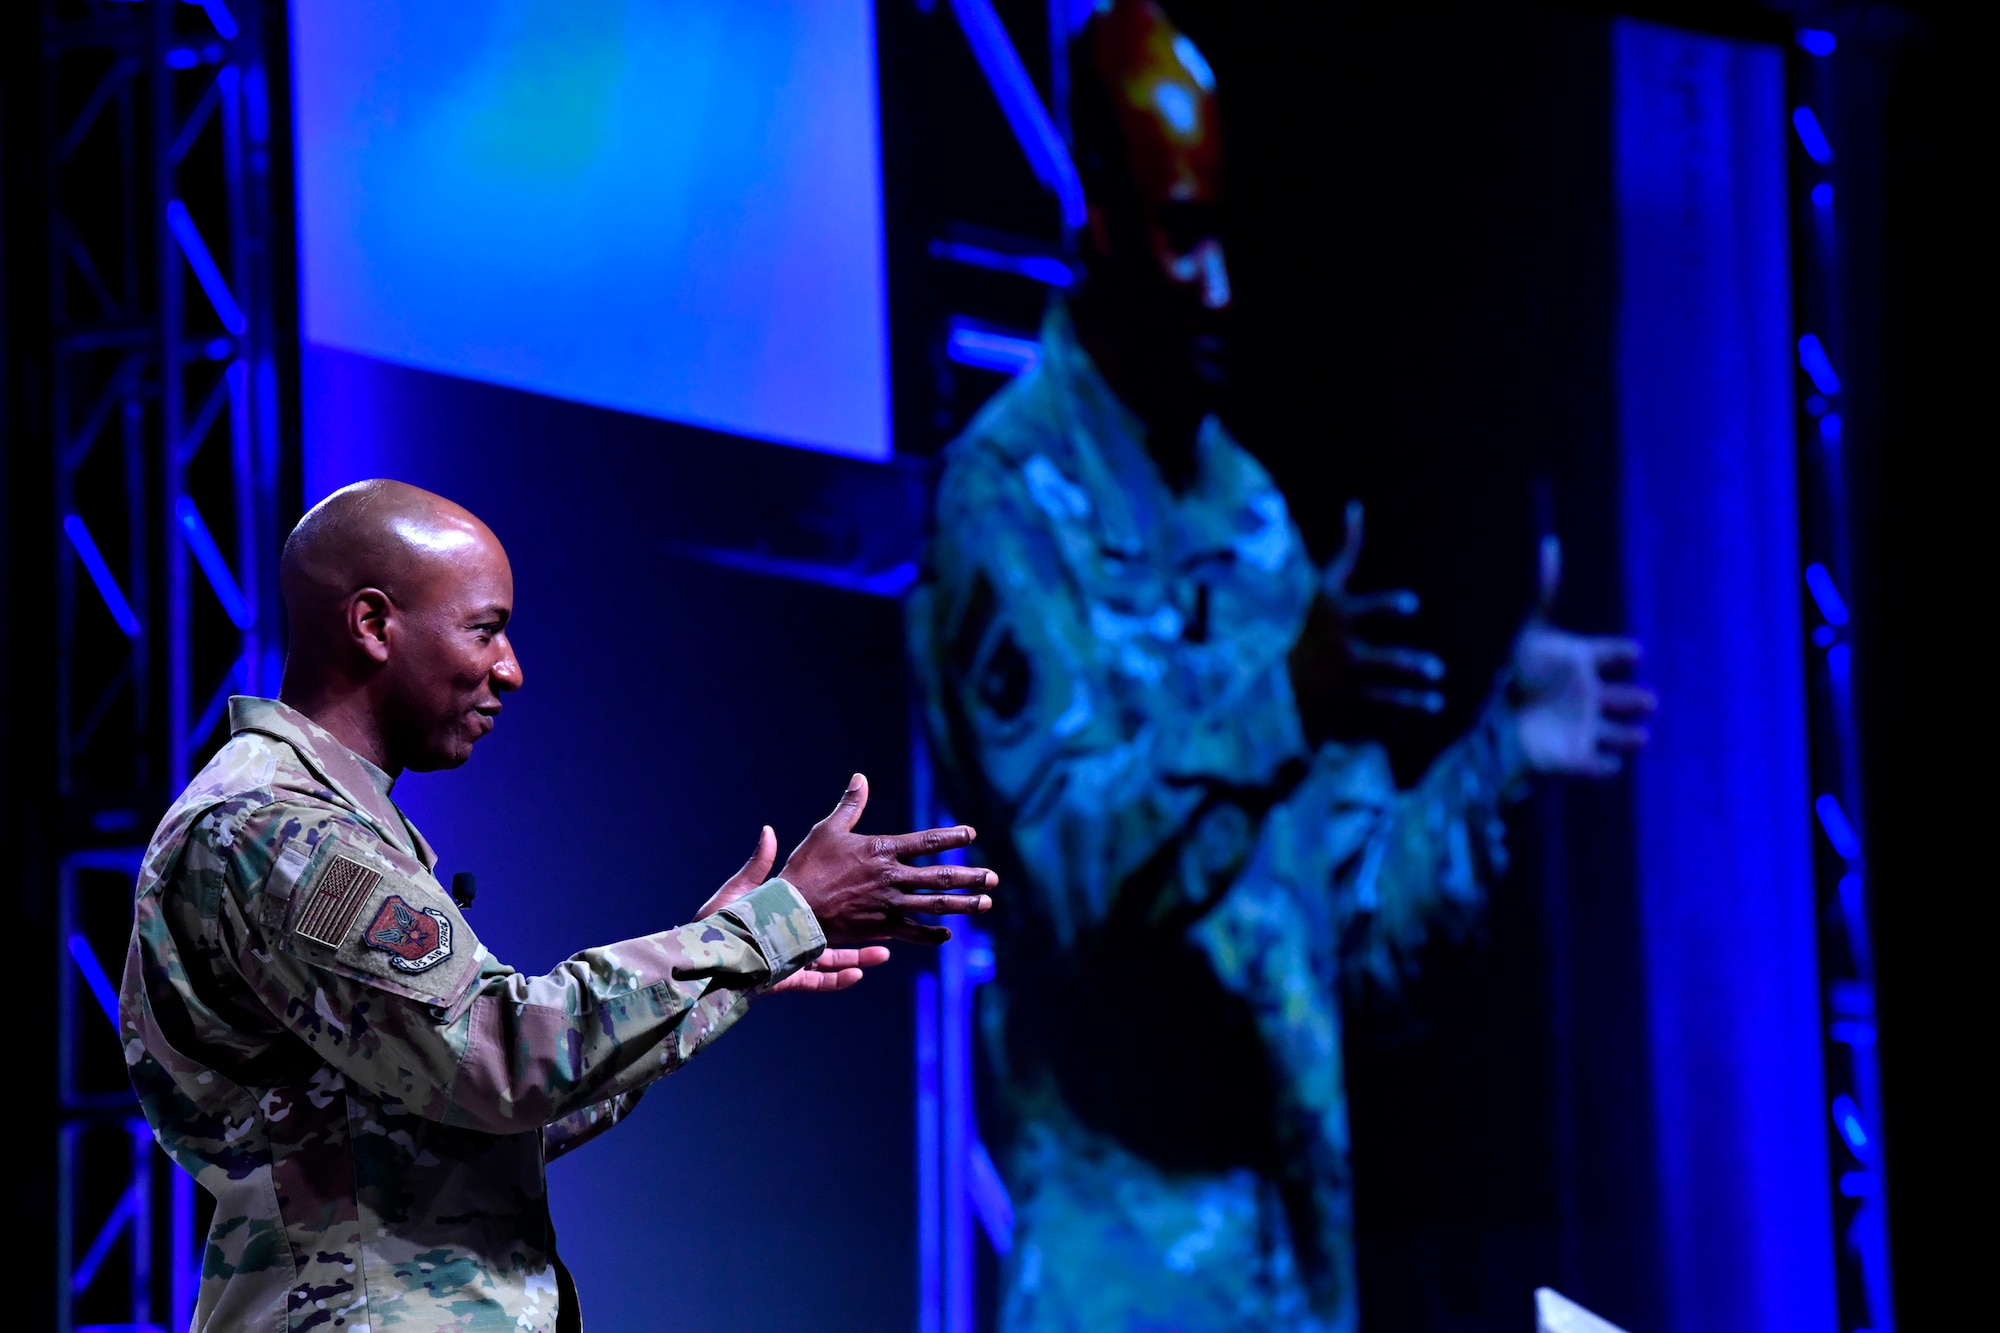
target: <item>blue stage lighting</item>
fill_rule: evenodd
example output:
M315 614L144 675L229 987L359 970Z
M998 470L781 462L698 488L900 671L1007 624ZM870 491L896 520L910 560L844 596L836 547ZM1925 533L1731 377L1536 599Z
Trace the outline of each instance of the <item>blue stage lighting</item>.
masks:
M98 1005L115 1029L118 1024L118 997L115 989L84 936L79 933L68 936L67 948Z
M1792 112L1792 121L1802 146L1811 159L1822 166L1830 165L1833 160L1833 150L1814 113L1810 108L1801 106Z
M1869 1145L1869 1137L1864 1128L1858 1108L1851 1097L1843 1093L1833 1098L1832 1111L1836 1125L1844 1139L1857 1156L1864 1156Z
M1056 195L1065 227L1080 230L1087 219L1080 176L1031 79L990 0L953 0L953 9L968 42L1037 178Z
M1799 362L1821 393L1830 396L1839 393L1841 383L1821 342L1815 334L1809 332L1802 335L1798 341Z
M1824 56L1832 54L1838 43L1834 34L1825 30L1812 28L1800 28L1796 34L1795 39L1800 48L1815 56Z
M65 516L63 523L64 530L114 620L127 635L136 638L141 632L140 623L101 554L94 540L80 517L73 513Z
M177 500L176 515L188 543L224 610L239 629L250 629L254 621L254 613L191 499L184 495Z
M1839 446L1843 424L1841 414L1829 412L1820 417L1817 428L1823 442L1831 446Z
M1832 794L1823 794L1815 800L1815 809L1825 834L1837 853L1847 860L1854 860L1860 856L1861 849L1859 839L1837 799Z
M936 240L930 244L929 253L935 258L1023 277L1063 291L1074 285L1077 273L1069 263L1053 255L1011 252L973 242L956 240Z
M1013 1249L1014 1210L1006 1188L983 1142L974 1139L968 1154L967 1188L975 1211L996 1253L1006 1255Z
M1812 201L1816 208L1823 210L1830 209L1833 202L1834 193L1832 184L1824 181L1813 186L1810 195Z
M1847 625L1849 613L1845 603L1830 575L1821 563L1812 563L1805 570L1805 580L1823 617L1829 624L1837 627Z
M221 323L232 334L241 335L247 327L247 321L182 201L174 199L167 204L167 222Z

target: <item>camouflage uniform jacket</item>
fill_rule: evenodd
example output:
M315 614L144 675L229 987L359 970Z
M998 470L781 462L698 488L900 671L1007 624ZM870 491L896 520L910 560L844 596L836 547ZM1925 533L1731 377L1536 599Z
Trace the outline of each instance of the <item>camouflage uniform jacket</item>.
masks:
M1194 479L1176 494L1145 450L1143 423L1118 401L1079 345L1060 303L1044 322L1039 364L999 394L945 453L931 546L907 611L912 660L925 694L927 729L951 790L1014 886L996 910L997 989L981 1012L987 1055L1001 1082L1000 1167L1015 1204L1015 1243L1002 1265L1006 1330L1338 1329L1354 1321L1348 1130L1340 1035L1340 991L1369 976L1392 986L1429 931L1464 927L1504 855L1499 809L1523 768L1511 714L1499 702L1409 790L1398 790L1383 749L1373 744L1307 743L1287 667L1320 578L1270 477L1211 417L1199 431Z
M275 700L232 699L232 736L163 819L142 863L119 1010L129 1069L158 1142L216 1198L194 1323L196 1330L551 1330L579 1323L555 1251L545 1194L545 1160L616 1123L649 1082L677 1068L742 1015L755 993L816 957L825 942L814 916L790 884L776 878L704 921L577 954L544 977L523 976L491 957L432 873L436 856L389 798L389 779L302 715Z

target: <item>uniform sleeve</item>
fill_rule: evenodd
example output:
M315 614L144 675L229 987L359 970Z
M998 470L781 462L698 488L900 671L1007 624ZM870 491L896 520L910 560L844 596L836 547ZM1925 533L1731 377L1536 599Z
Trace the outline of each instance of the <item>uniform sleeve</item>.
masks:
M1437 930L1456 937L1482 910L1486 890L1507 868L1503 809L1526 790L1526 771L1511 711L1497 694L1473 729L1438 756L1416 785L1398 790L1385 752L1376 744L1322 746L1309 775L1267 821L1256 859L1258 871L1312 892L1329 894L1325 927L1338 944L1338 973L1350 985L1366 982L1391 990L1399 986L1410 959Z
M613 1128L631 1114L646 1090L642 1087L604 1100L556 1120L543 1128L545 1161L552 1161L575 1150Z
M678 928L578 953L545 976L525 977L490 956L429 871L343 811L282 805L262 809L230 833L222 911L226 946L250 992L285 1026L340 1072L434 1120L503 1135L538 1128L632 1093L677 1068L739 1018L757 992L815 958L825 943L813 914L789 883L777 878L708 918Z
M997 815L1034 888L1030 906L1065 943L1104 921L1119 893L1147 863L1166 862L1170 879L1189 868L1217 870L1247 849L1250 815L1227 804L1227 793L1266 787L1287 763L1307 756L1285 663L1298 626L1283 619L1257 637L1185 652L1181 627L1164 613L1134 614L1085 601L1069 572L1075 562L1102 560L1047 510L1061 498L1037 500L1023 479L982 460L968 460L945 478L927 572L909 607L910 653L926 698L928 731L956 788L975 794L965 816ZM1285 577L1310 578L1302 559Z

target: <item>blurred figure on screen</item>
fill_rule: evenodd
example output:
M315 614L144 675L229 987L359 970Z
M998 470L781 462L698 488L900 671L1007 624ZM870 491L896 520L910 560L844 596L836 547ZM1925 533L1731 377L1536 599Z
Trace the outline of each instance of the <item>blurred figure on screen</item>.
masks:
M1335 740L1327 725L1343 695L1435 710L1443 667L1434 657L1357 638L1356 622L1415 610L1411 594L1350 592L1362 515L1350 505L1345 549L1325 568L1310 560L1280 492L1214 415L1225 380L1231 291L1220 225L1222 154L1215 79L1203 56L1151 0L1103 2L1079 37L1077 143L1089 206L1083 281L1047 311L1038 365L999 394L945 453L932 542L907 622L930 738L960 816L976 821L1017 892L996 912L997 983L982 991L981 1045L999 1092L985 1128L1015 1208L1015 1244L1001 1263L1005 1330L1349 1330L1357 1321L1348 1127L1340 1030L1343 993L1399 983L1405 961L1430 933L1462 931L1505 862L1503 809L1536 772L1608 776L1642 741L1651 695L1605 677L1637 659L1636 644L1564 634L1545 621L1558 570L1553 542L1543 553L1543 599L1478 721L1410 789L1398 789L1381 746Z

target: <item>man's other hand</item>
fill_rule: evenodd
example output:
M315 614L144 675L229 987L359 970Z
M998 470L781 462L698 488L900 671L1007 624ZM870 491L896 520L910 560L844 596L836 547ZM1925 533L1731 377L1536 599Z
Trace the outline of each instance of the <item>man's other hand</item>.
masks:
M768 988L771 993L791 991L830 992L846 990L864 979L864 970L889 960L891 951L878 945L861 948L827 948L812 964ZM776 851L776 837L768 824L761 829L752 857L701 908L697 917L706 917L741 898L770 879Z
M951 938L949 929L920 922L917 915L981 914L991 909L991 897L963 891L994 888L998 878L985 868L943 864L919 868L903 864L906 858L934 855L970 845L976 836L973 829L963 825L892 836L866 836L852 832L868 800L868 781L857 773L833 811L795 848L780 874L806 898L831 945L850 945L870 940L895 939L934 945Z
M1530 767L1537 772L1606 778L1620 771L1624 756L1641 749L1649 738L1645 723L1659 705L1653 691L1610 676L1628 674L1640 659L1640 644L1627 638L1583 637L1554 628L1548 621L1560 578L1560 547L1554 537L1545 537L1541 551L1540 605L1516 643L1513 659L1512 699L1523 753Z

